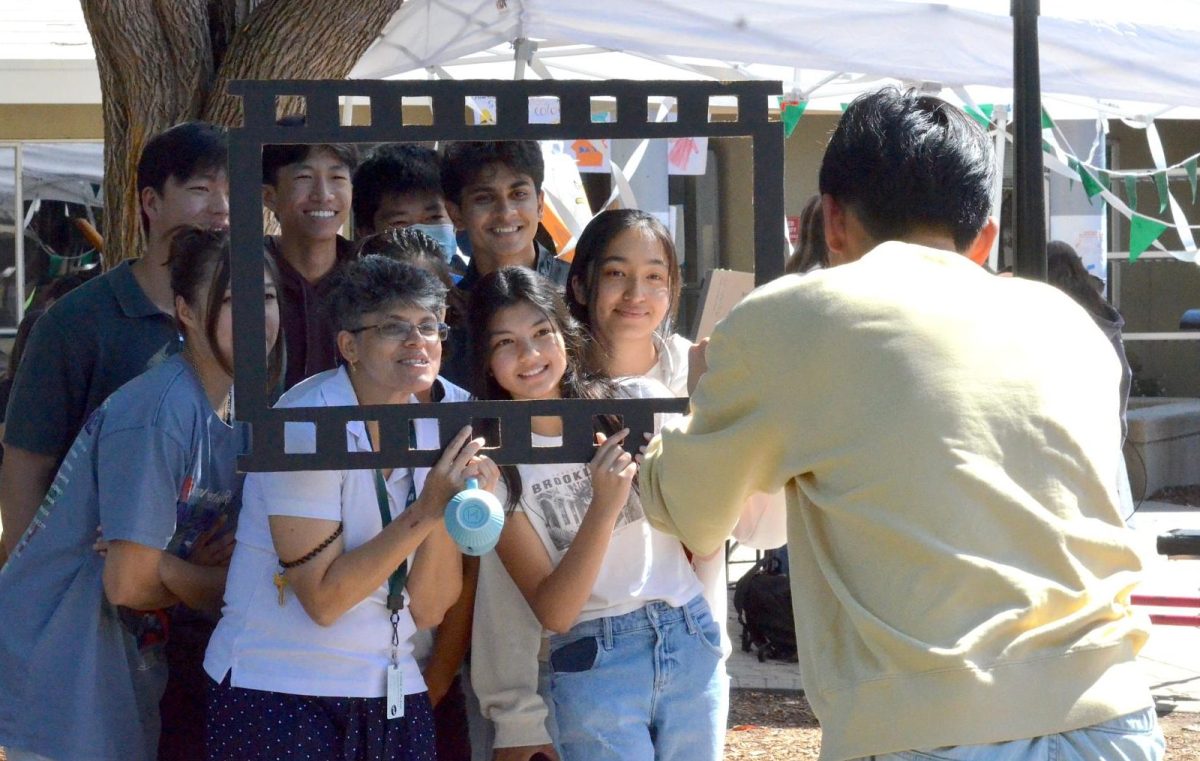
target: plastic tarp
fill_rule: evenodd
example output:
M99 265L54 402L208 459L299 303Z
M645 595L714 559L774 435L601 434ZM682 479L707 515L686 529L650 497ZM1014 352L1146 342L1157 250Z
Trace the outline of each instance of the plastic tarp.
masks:
M102 206L103 148L101 143L29 143L21 144L22 158L22 192L24 201L55 200L91 206ZM13 147L0 144L0 213L7 217L13 213L15 169L15 151Z
M837 104L885 79L940 89L980 88L978 102L1011 102L1011 96L989 92L987 88L1011 89L1013 48L1009 0L946 0L934 3L911 0L688 0L604 0L408 0L350 74L357 78L449 76L456 78L514 78L514 40L535 40L537 48L524 77L781 79L787 91ZM1163 105L1200 108L1200 16L1194 0L1090 0L1042 0L1039 26L1042 91L1049 97L1103 111L1165 116ZM1176 111L1169 116L1197 115Z

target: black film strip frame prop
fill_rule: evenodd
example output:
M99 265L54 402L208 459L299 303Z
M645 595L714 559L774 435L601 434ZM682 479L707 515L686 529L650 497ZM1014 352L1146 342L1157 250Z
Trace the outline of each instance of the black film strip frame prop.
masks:
M681 137L750 137L753 143L754 234L756 282L761 284L781 275L784 261L783 128L769 117L769 98L783 92L780 82L602 81L512 81L490 80L422 81L233 81L229 91L243 99L244 126L230 130L231 221L234 364L238 385L236 418L250 428L250 450L238 459L242 472L431 466L440 452L408 448L410 420L437 419L443 446L467 421L499 420L500 445L488 453L499 464L585 462L592 459L594 416L615 415L631 430L627 449L636 450L645 431L652 430L653 413L685 411L686 399L571 400L271 409L266 391L267 365L262 289L261 150L267 144L497 140L630 139ZM379 421L381 442L379 453L348 453L345 430L350 421ZM563 418L564 436L562 447L532 447L530 416L551 415ZM290 422L316 425L316 452L285 453L284 430ZM339 117L339 97L370 97L371 125L342 126ZM304 125L276 125L276 98L303 96L307 110ZM557 96L562 118L554 124L528 123L529 98ZM495 97L496 124L478 125L466 122L466 98ZM402 99L423 97L432 100L432 124L403 124ZM737 120L709 122L710 98L736 96ZM677 120L651 121L650 98L675 97ZM591 121L591 98L616 100L617 120L608 122Z

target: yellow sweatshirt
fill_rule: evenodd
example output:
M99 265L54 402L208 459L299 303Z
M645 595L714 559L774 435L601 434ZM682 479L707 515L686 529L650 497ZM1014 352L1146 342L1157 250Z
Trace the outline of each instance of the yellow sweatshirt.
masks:
M803 685L823 728L822 760L1040 736L1095 724L1152 705L1134 657L1147 637L1146 621L1128 603L1143 567L1116 508L1120 370L1111 346L1086 313L1047 284L992 276L956 254L894 242L883 244L856 263L804 276L787 276L757 290L715 329L708 353L709 369L693 396L691 415L667 427L650 445L640 473L643 504L652 523L676 534L698 554L714 551L729 533L748 494L786 488L793 599Z

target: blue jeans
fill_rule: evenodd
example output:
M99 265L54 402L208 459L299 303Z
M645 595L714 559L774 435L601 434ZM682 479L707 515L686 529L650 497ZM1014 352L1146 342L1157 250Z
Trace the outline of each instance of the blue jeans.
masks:
M908 751L868 757L874 761L1157 761L1163 757L1165 743L1152 707L1099 724L1063 733L994 744L953 746L923 751Z
M661 761L715 761L723 755L724 719L727 711L728 679L722 659L719 630L703 598L698 596L681 608L656 601L628 614L583 622L550 640L551 693L558 730L558 742L564 761L639 761L646 758Z

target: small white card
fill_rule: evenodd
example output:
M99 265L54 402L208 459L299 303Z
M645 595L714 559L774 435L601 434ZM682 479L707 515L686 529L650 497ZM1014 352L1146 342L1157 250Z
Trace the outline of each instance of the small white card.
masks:
M387 688L386 692L387 706L387 720L404 718L404 699L403 678L400 666L395 664L389 664L387 668Z

